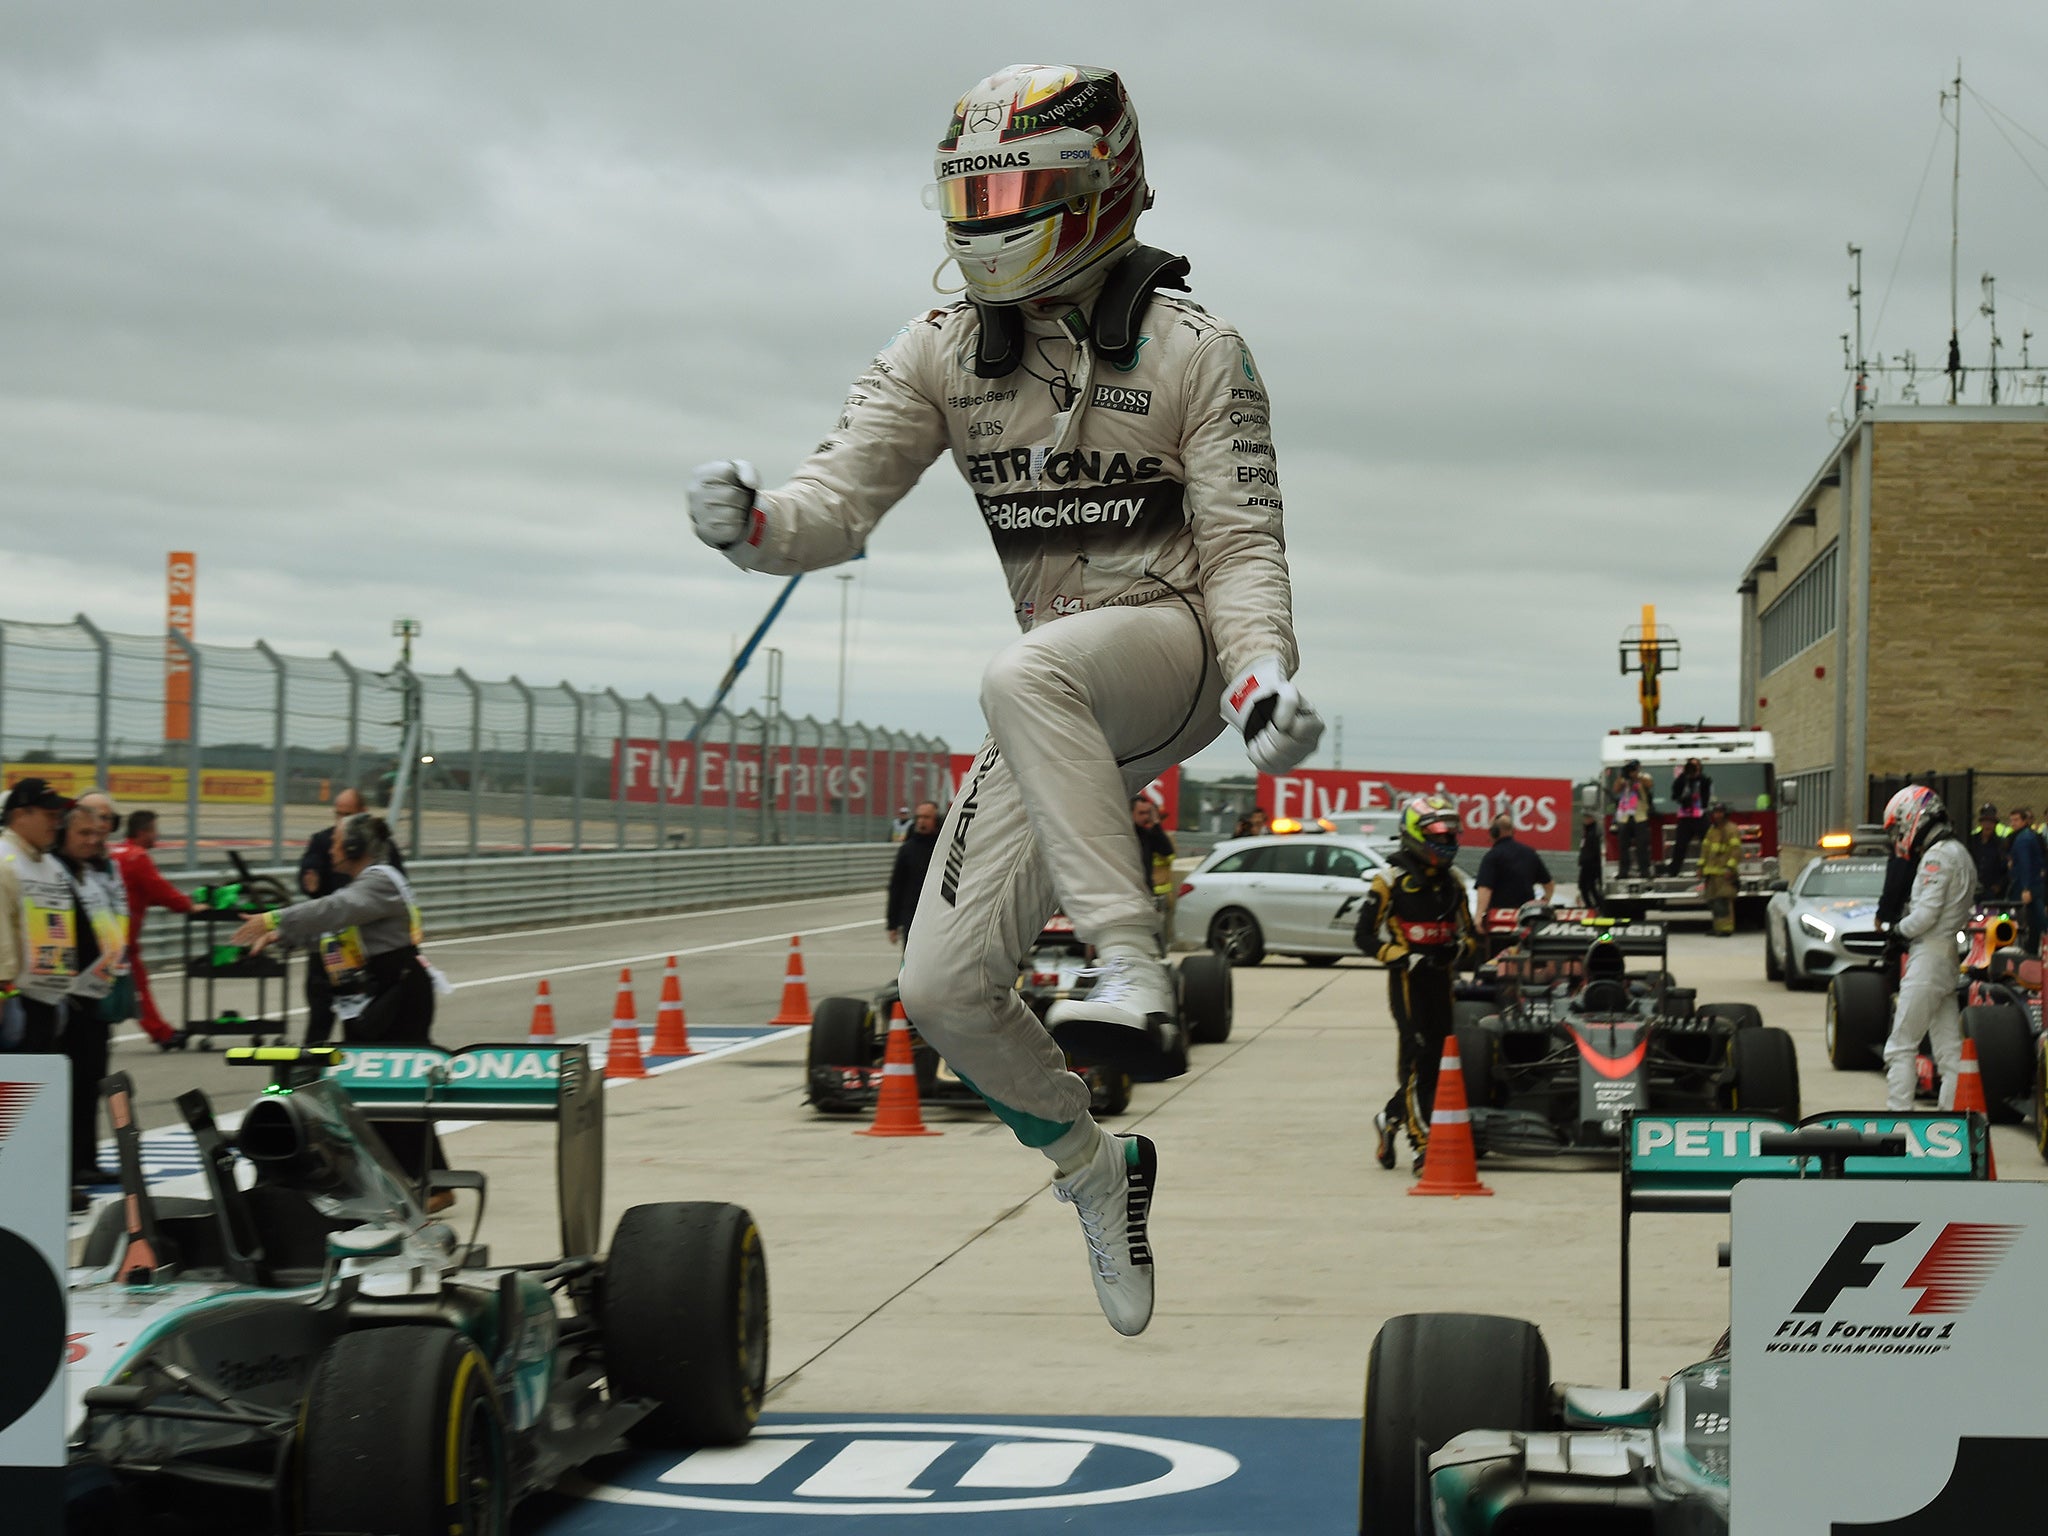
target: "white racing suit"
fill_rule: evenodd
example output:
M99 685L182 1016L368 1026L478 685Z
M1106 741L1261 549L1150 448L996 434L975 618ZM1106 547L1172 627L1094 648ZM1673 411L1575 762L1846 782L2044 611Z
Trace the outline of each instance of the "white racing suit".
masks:
M1026 304L1022 364L1005 378L980 378L971 366L981 321L969 303L930 311L902 330L854 384L838 424L782 488L761 492L754 570L787 574L847 561L941 451L950 449L998 550L1023 635L988 663L980 696L990 733L944 823L907 945L900 988L910 1020L1023 1140L1057 1158L1092 1131L1088 1090L1014 989L1020 962L1049 914L1063 907L1083 939L1157 942L1161 920L1140 870L1127 801L1137 789L1217 736L1222 682L1269 653L1296 667L1277 475L1265 388L1238 333L1182 297L1153 293L1127 370L1097 358L1077 309L1061 305L1042 316Z
M1961 1027L1958 997L1960 974L1956 936L1971 919L1976 883L1975 865L1964 843L1948 833L1926 850L1914 875L1906 911L1897 924L1897 933L1909 944L1891 1029L1884 1048L1888 1111L1907 1111L1913 1107L1918 1041L1927 1035L1941 1083L1940 1104L1944 1110L1952 1107L1961 1055Z

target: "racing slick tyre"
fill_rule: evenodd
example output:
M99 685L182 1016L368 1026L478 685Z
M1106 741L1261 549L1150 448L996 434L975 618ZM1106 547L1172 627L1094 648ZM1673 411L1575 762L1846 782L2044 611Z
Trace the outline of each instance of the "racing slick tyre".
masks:
M1460 1021L1454 1026L1468 1106L1474 1109L1493 1108L1492 1076L1494 1072L1496 1048L1494 1035L1479 1024Z
M1262 930L1256 918L1248 911L1240 907L1227 907L1212 916L1207 937L1208 948L1224 956L1232 966L1256 966L1263 960L1265 952Z
M807 1096L813 1107L823 1113L856 1113L865 1106L860 1102L831 1094L830 1085L840 1081L840 1069L851 1067L869 1069L875 1064L868 1002L852 997L827 997L817 1007L807 1042Z
M1458 1029L1462 1052L1464 1045L1464 1030L1469 1025L1477 1025L1486 1018L1499 1012L1498 1004L1485 1000L1460 998L1453 1001L1453 1011L1454 1025Z
M1230 962L1223 955L1212 952L1197 952L1184 958L1178 967L1182 1018L1189 1042L1196 1044L1216 1044L1226 1042L1231 1032L1234 1013L1234 987Z
M1764 1022L1761 1010L1750 1004L1735 1002L1719 1002L1699 1005L1695 1010L1696 1017L1714 1017L1723 1020L1735 1031L1762 1027Z
M2028 1016L2022 1008L2009 1003L1967 1007L1961 1011L1964 1036L1974 1042L1982 1087L1991 1123L2019 1123L2023 1118L2022 1106L2034 1097L2035 1041Z
M1786 982L1786 967L1781 961L1776 938L1785 932L1783 924L1772 924L1766 933L1764 952L1764 974L1768 982ZM1785 954L1790 955L1789 935L1785 941Z
M1306 966L1317 968L1326 968L1335 965L1344 957L1340 955L1322 954L1307 954L1298 956Z
M1359 1522L1360 1536L1428 1536L1435 1528L1428 1509L1426 1484L1416 1475L1428 1457L1456 1435L1479 1427L1526 1433L1543 1429L1548 1419L1550 1388L1548 1350L1538 1329L1528 1322L1486 1314L1408 1314L1389 1319L1374 1340L1367 1369L1362 1440Z
M759 1231L749 1213L737 1205L714 1202L665 1202L631 1207L620 1217L607 1258L600 1320L611 1396L651 1400L657 1406L627 1432L634 1444L662 1447L729 1445L745 1440L758 1418L766 1384L769 1331L767 1274Z
M2044 1162L2048 1162L2048 1034L2044 1034L2036 1049L2033 1106L2037 1148Z
M1725 1108L1773 1116L1795 1123L1799 1121L1801 1097L1796 1050L1792 1037L1784 1029L1761 1027L1739 1030L1731 1040L1728 1080L1724 1088Z
M1875 970L1860 969L1841 972L1830 981L1826 999L1824 1037L1831 1065L1838 1070L1877 1070L1882 1064L1881 1050L1891 1027L1892 996L1883 976Z
M1128 1111L1133 1091L1133 1080L1128 1072L1093 1065L1081 1073L1091 1092L1091 1113L1097 1117L1119 1115Z
M384 1533L388 1536L502 1536L508 1529L513 1491L507 1468L507 1436L485 1360L468 1338L449 1327L405 1324L343 1334L326 1348L315 1367L302 1410L297 1503L304 1529Z

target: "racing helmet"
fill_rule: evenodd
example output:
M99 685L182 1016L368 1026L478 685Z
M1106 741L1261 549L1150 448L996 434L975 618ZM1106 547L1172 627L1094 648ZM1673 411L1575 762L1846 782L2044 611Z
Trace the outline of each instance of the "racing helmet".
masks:
M1947 826L1948 815L1940 798L1932 789L1918 785L1909 785L1896 793L1887 804L1883 819L1883 827L1897 856L1912 858L1927 846L1938 829Z
M1132 240L1136 218L1149 204L1136 116L1116 72L1090 66L1019 64L1006 67L971 88L958 102L936 153L936 180L926 199L945 219L945 245L974 300L1005 306L1055 290Z
M1442 792L1413 797L1403 809L1401 824L1401 846L1420 860L1427 868L1438 869L1448 867L1456 857L1461 819L1456 805Z

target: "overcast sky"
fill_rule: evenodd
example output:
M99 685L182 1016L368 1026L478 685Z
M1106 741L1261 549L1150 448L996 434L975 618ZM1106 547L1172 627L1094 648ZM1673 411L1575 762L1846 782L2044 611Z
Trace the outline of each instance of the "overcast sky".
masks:
M1938 360L1947 335L1947 140L1907 229L1954 63L2010 124L1965 98L1962 259L1968 361L1984 359L1977 275L1995 270L2008 353L2047 313L2048 114L2040 98L2048 9L2032 3L1799 5L919 4L16 4L0 32L0 616L159 629L165 550L199 551L201 638L383 661L393 615L422 617L421 667L704 698L777 584L737 573L689 535L682 486L700 459L744 455L778 482L834 418L847 381L931 295L939 234L919 195L954 98L1003 63L1084 61L1121 69L1139 112L1157 205L1140 234L1193 260L1195 297L1243 329L1273 396L1307 694L1343 726L1346 767L1585 771L1598 732L1634 714L1614 658L1619 631L1653 600L1685 644L1666 716L1726 719L1735 706L1736 580L1838 432L1848 239L1861 241L1874 350ZM979 668L1014 631L995 560L966 491L944 459L882 526L857 577L848 716L975 742ZM805 579L778 631L793 712L832 715L840 590L824 572Z

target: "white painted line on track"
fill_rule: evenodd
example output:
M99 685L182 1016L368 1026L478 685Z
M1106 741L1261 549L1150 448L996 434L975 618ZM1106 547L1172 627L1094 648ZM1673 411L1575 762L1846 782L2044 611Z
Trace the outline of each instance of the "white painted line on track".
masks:
M678 1069L704 1065L730 1055L738 1054L801 1034L809 1026L788 1026L740 1039L720 1033L720 1025L697 1026L692 1037L705 1041L704 1046L689 1056L660 1059L647 1066L647 1077L659 1076ZM606 1029L561 1038L567 1043L582 1044L589 1048L592 1070L602 1075L606 1065L610 1031ZM641 1026L643 1058L652 1056L649 1029ZM603 1078L606 1089L643 1079L621 1078ZM729 1028L759 1029L763 1026L725 1026Z
M811 898L654 914L646 916L568 924L546 928L520 928L432 941L430 948L437 950L468 944L495 942L508 938L572 933L659 922L680 921L786 909L793 907L872 896L882 888L877 887L875 891L855 891Z
M608 958L603 960L450 982L454 991L472 988L666 960L671 954L679 958L724 951L788 939L790 932L778 929L774 932L720 943ZM880 925L880 919L871 919L795 931L799 937L814 937ZM519 930L487 936L494 939L515 938L527 933L579 932L575 927L547 930ZM131 1030L111 1037L114 1044L131 1043L149 1038L139 1030ZM283 1017L288 1020L303 1017L307 1010L301 1005L285 1009ZM731 911L767 910L808 903L792 902L757 908L727 909ZM426 948L428 958L445 943L430 941ZM608 927L614 924L596 924L592 927Z
M682 949L665 949L646 953L455 982L452 987L457 990L663 960L672 955L678 958L736 949L764 943L785 941L790 935L779 931L771 934ZM808 937L879 926L881 920L871 918L853 922L798 931L799 936Z

